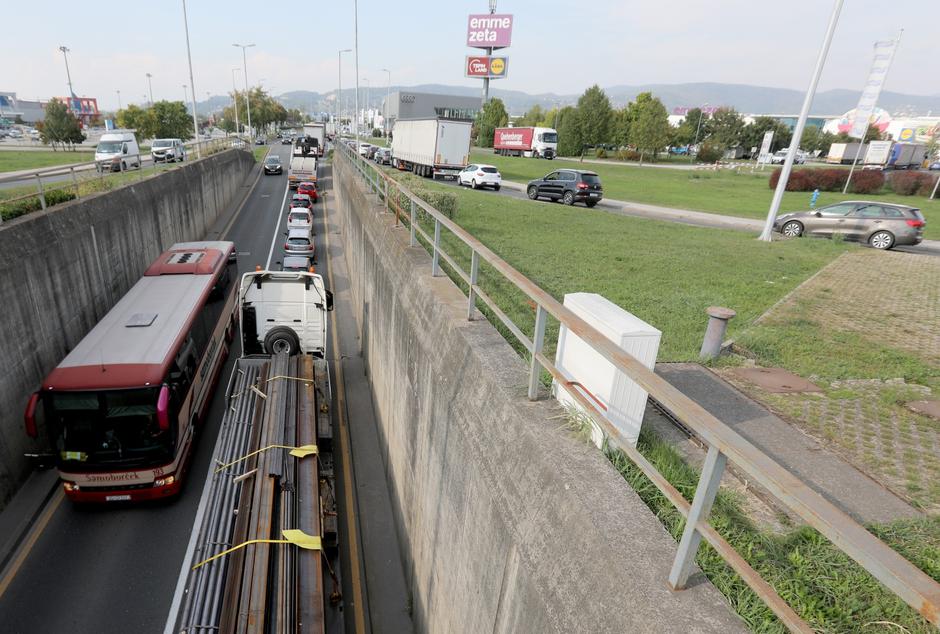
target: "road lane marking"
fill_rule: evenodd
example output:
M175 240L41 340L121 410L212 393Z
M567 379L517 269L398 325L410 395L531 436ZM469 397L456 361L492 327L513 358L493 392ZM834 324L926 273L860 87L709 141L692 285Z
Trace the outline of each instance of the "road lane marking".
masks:
M286 202L287 197L290 191L290 182L288 181L285 187L285 191L283 199L276 216L276 220L270 248L265 268L266 270L270 270L271 261L276 241L278 236L278 232L281 222L281 218Z
M0 581L0 599L10 585L38 539L55 513L65 496L62 488L57 485L57 491L44 510L36 524L30 531L29 535Z
M341 354L337 334L335 312L330 312L331 328L331 339L335 364L338 421L340 428L339 442L343 459L343 480L346 515L349 537L350 570L352 578L355 632L365 633L365 615L364 617L358 546L358 521L353 511L355 504L352 495L353 485L351 479L352 464L348 426L346 422L345 387ZM330 259L330 255L327 200L323 199L323 216L325 249L327 253L326 261L327 277L331 288L335 288Z

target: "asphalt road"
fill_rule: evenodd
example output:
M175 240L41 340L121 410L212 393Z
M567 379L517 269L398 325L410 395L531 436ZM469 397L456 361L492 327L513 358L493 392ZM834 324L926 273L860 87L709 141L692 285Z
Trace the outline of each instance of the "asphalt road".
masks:
M207 470L225 405L218 390L199 438L187 483L177 500L153 505L80 509L62 500L24 562L0 598L0 630L6 634L70 633L118 634L162 632L188 540L202 488L201 478ZM278 236L271 236L286 214L280 213L286 189L286 175L262 177L226 236L237 244L240 271L252 270L257 264L280 259ZM237 350L233 350L219 381L223 385L227 381ZM289 148L272 145L272 150L286 158Z

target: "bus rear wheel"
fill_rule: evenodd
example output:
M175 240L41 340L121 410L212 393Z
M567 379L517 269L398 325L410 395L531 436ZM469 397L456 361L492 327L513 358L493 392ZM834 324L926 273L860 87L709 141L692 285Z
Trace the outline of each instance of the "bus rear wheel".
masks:
M276 354L282 352L286 352L290 356L296 355L300 350L299 340L296 333L292 329L285 327L275 327L268 332L264 339L264 349L269 354Z

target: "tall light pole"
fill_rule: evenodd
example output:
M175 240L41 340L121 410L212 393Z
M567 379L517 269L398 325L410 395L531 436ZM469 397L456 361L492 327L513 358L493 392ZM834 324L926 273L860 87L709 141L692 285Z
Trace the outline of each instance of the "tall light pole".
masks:
M116 90L118 101L118 110L120 111L122 108L122 104L120 95L121 91L120 90Z
M238 112L237 89L236 84L235 73L241 70L237 68L232 68L233 91L234 107L235 116L236 122L236 136L240 136L240 128Z
M365 111L370 113L370 101L371 97L370 90L370 81L366 78L361 79L366 85L366 90ZM367 136L371 136L371 131L372 127L371 122L371 116L370 119L370 124L368 128ZM364 121L366 116L364 112Z
M70 100L74 94L70 72L67 55L71 50L65 46L61 46L57 48L63 53L66 68L68 85L69 89L69 93L67 98ZM69 109L71 109L71 102L69 105Z
M356 112L355 123L355 132L356 152L359 152L360 139L358 122L359 104L359 71L358 48L358 0L354 0L354 45L356 88L355 101Z
M182 87L184 94L184 98L183 103L185 104L188 99L188 85L184 84L183 83Z
M390 88L390 71L387 69L379 69L382 71L387 73L387 87L386 98L383 111L383 130L387 139L388 137L388 112L389 108Z
M488 100L490 78L489 77L484 77L483 82L483 104L484 106ZM489 11L491 15L496 13L497 0L489 0ZM491 47L485 49L488 56L492 56L493 48Z
M149 95L150 99L150 103L151 107L153 105L152 82L152 74L148 72L146 76L148 80Z
M803 133L808 115L828 53L844 0L836 0L833 9L823 45L820 51L809 87L806 93L798 121L794 130L791 142L773 198L771 203L763 230L760 236L761 241L771 241L773 228L792 167Z
M246 95L245 96L247 116L248 133L250 138L252 134L251 118L250 111L250 95L248 90L247 67L246 49L250 47L255 47L254 43L244 45L236 43L232 46L241 48L243 53L243 71Z
M342 97L342 83L341 60L342 53L352 52L352 49L343 49L338 51L338 85L337 108L338 117L337 124L337 135L342 127L341 121L344 110L341 103Z
M707 108L709 104L706 101L700 108L700 115L696 131L694 140L692 145L695 146L698 140L702 124L704 113L705 108ZM690 162L692 162L693 158L691 152L691 147L689 152Z
M186 0L182 0L183 11L186 40L187 55L190 79L190 84L192 99L192 113L194 129L194 140L196 143L197 158L201 158L201 151L198 143L199 139L198 124L196 104L196 90L194 84L194 79L192 66L188 25L188 21L186 9Z

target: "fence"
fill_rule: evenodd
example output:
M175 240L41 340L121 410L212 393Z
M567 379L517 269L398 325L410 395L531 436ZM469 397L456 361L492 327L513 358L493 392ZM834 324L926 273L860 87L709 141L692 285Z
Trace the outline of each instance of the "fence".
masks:
M136 177L140 180L159 171L172 168L167 162L160 166L147 154L128 154L119 161L90 161L49 168L8 176L0 176L0 225L5 218L10 218L41 210L65 200L72 200L128 182ZM236 137L222 138L186 143L186 160L205 157L232 148L239 148L251 152L251 146L245 141ZM4 190L13 192L14 196L2 197ZM181 163L173 163L174 168Z
M940 629L940 585L803 482L680 391L633 358L442 213L340 142L334 152L334 168L360 178L364 185L384 203L386 212L395 214L395 225L410 228L410 246L419 246L419 237L426 241L432 257L431 276L440 276L442 258L468 288L467 320L473 320L480 300L530 354L528 398L538 399L540 376L543 369L563 385L569 381L543 352L547 319L552 316L645 390L658 403L707 445L707 454L691 505L682 495L608 420L594 401L574 389L570 393L606 436L611 445L625 453L687 520L667 582L677 591L686 587L700 542L704 538L791 631L809 633L814 631L707 521L728 460L860 565L926 619ZM536 311L532 337L524 333L479 285L480 262L484 261L531 301ZM463 270L454 256L442 250L441 235L445 229L470 250L470 271ZM433 236L420 226L418 215L422 213L434 222ZM403 210L401 200L409 201Z

